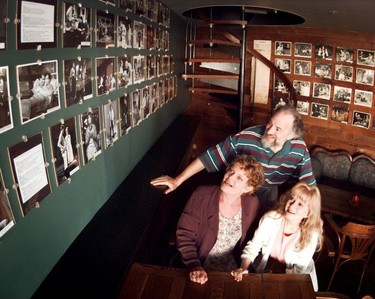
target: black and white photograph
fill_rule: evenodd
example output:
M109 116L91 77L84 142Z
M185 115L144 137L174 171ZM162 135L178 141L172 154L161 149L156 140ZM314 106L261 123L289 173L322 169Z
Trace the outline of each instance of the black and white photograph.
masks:
M294 65L294 74L306 76L310 76L311 74L311 61L299 60L295 60Z
M370 125L371 118L371 114L359 111L354 110L353 113L352 122L353 126L361 127L364 128L368 129Z
M7 40L6 31L7 25L5 21L1 22L0 23L0 50L6 49L6 38ZM0 7L2 8L0 11L0 20L5 20L7 14L8 0L0 0Z
M81 147L83 152L84 162L85 165L92 160L101 153L102 149L100 132L101 132L99 116L99 108L97 107L93 109L90 109L82 114L79 115L80 123L80 130L81 138L83 146Z
M314 70L315 77L325 78L330 79L332 78L332 66L330 63L316 62L315 65L315 72Z
M299 42L295 42L294 47L294 56L296 57L300 57L311 58L312 56L312 44L310 43Z
M103 122L104 122L103 126L105 145L107 147L111 146L119 137L119 115L118 104L117 100L114 100L114 101L107 102L109 103L103 105Z
M167 28L171 27L170 26L170 13L169 8L165 7L167 6L162 5L163 12L162 17L162 25L166 27Z
M157 22L159 25L163 25L164 19L165 21L165 15L164 17L165 11L164 5L160 2L157 2L158 7L157 12Z
M146 79L146 73L145 56L139 55L135 56L133 56L133 63L134 75L133 80L134 84L136 84L142 82Z
M353 63L354 59L354 50L349 48L336 47L336 61L339 62L349 63Z
M285 84L282 80L275 76L274 79L274 90L275 92L288 93L289 91Z
M62 32L63 36L63 47L91 47L91 20L91 12L90 8L85 7L81 5L76 4L72 4L63 2L63 28Z
M372 107L373 96L373 92L369 91L360 90L356 89L354 95L354 104L368 107Z
M115 46L115 42L114 29L115 28L114 15L100 10L97 10L96 15L96 46L99 47L113 47Z
M299 94L302 96L310 97L310 86L311 85L309 81L294 80L293 82L293 86L298 93Z
M375 51L372 51L359 49L357 51L357 63L358 65L375 66Z
M291 60L289 59L281 59L277 58L276 60L275 58L275 63L276 67L280 69L282 72L291 74Z
M153 79L155 77L156 67L156 57L153 55L148 55L146 58L146 65L147 75L147 79Z
M158 90L159 84L157 83L153 83L150 87L150 94L151 92L150 101L150 111L151 113L155 111L159 108L159 94Z
M0 134L8 130L13 128L13 118L12 114L10 98L9 89L9 85L8 66L2 66L4 67L0 67Z
M151 20L152 21L156 21L157 11L156 12L157 6L157 1L155 0L147 0L147 18Z
M275 41L275 55L291 56L291 47L292 43L291 42L283 41Z
M170 50L169 49L169 31L165 30L163 30L162 33L162 46L161 50L166 51Z
M342 81L351 82L353 81L353 67L349 66L341 65L336 65L335 68L335 79L338 80Z
M140 119L142 120L148 117L150 113L150 93L148 85L141 90L140 110Z
M158 28L155 28L155 45L154 43L155 50L161 50L162 46L162 30Z
M164 102L166 103L170 100L169 93L169 80L167 77L164 81L163 79L164 84L163 88Z
M351 103L352 91L352 89L347 87L337 86L338 85L334 86L334 91L333 100L337 102L350 103Z
M301 115L308 115L309 109L309 102L307 101L303 101L297 100L296 109Z
M133 2L133 0L119 0L119 6L120 8L125 10L126 11L132 11L134 7Z
M164 80L160 80L162 81L159 81L158 86L158 90L159 106L161 107L165 104L164 91Z
M50 128L50 135L52 151L54 159L54 167L57 183L59 185L68 180L75 172L79 170L79 160L77 148L77 143L76 126L74 117L63 121L51 127Z
M331 86L330 84L318 83L314 82L313 85L313 97L322 99L329 100L330 98Z
M18 143L8 148L8 152L11 163L14 182L17 192L17 196L19 201L23 216L25 216L51 193L51 188L48 174L46 166L45 149L43 135L41 132L22 140Z
M10 205L3 179L1 169L0 170L0 238L5 235L5 233L9 231L9 229L13 227L15 223L15 222L12 210Z
M134 127L139 124L140 120L141 122L140 113L140 104L141 92L138 90L137 90L131 93L131 104L132 102L131 109L131 121L132 127Z
M311 104L311 111L310 116L314 118L324 119L327 120L328 118L328 114L329 106L324 104L313 102Z
M143 16L145 16L145 0L134 0L134 8L135 14Z
M131 48L132 46L132 33L133 27L132 20L128 18L126 18L122 16L118 16L117 31L117 47L125 48Z
M64 84L66 107L85 101L93 97L92 84L92 67L91 58L79 58L81 59L65 60L64 63Z
M319 44L315 46L315 58L320 59L328 60L332 60L332 46L328 45L323 45Z
M286 106L288 103L288 95L286 94L282 97L274 97L272 100L272 110L275 110L279 108L279 107Z
M153 50L155 46L155 28L149 25L146 28L146 49L151 50Z
M125 94L125 95L119 98L120 114L120 122L121 136L125 135L131 128L132 120L132 113L131 109L132 105L131 100L131 95L129 94Z
M169 57L170 59L169 55L163 55L162 58L162 73L163 75L167 75L170 74L170 62Z
M36 0L30 1L18 0L17 3L17 17L20 21L17 27L16 25L17 49L21 50L26 49L32 49L57 48L57 15L58 9L57 4L58 0ZM5 9L2 6L1 9ZM4 19L0 20L3 22Z
M334 121L344 123L348 123L349 111L347 108L345 108L333 106L331 113L331 120Z
M356 83L360 84L373 86L374 84L374 70L370 69L358 68L356 68Z
M132 60L132 56L124 56L120 57L117 57L117 86L119 88L126 87L131 84L133 83L133 73Z
M114 73L114 66L115 62L114 57L106 57L104 58L96 58L96 62L97 84L97 95L101 95L114 90L116 89L116 79Z
M133 24L134 27L133 32L133 48L144 49L145 49L145 37L146 39L145 33L146 29L146 25L140 22L136 21L134 21Z
M26 64L17 66L17 83L18 87L19 103L21 114L21 119L22 123L25 123L43 115L59 109L60 105L58 73L58 64L56 59L51 61L46 61L38 63Z

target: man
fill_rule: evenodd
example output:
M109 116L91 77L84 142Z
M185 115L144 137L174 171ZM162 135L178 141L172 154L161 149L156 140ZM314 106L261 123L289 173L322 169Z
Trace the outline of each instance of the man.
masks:
M305 182L310 185L315 185L316 183L312 170L311 160L305 143L302 138L303 130L303 123L298 112L292 106L282 106L275 110L274 114L267 125L256 126L248 128L232 136L227 137L224 141L210 148L193 161L184 171L175 178L164 176L159 177L151 181L151 184L155 186L165 185L168 187L165 192L166 194L174 190L186 180L205 168L208 172L212 172L224 170L229 163L238 155L245 154L253 156L262 165L264 170L265 182L257 192L257 194L265 211L273 206L278 197L278 187L290 179L297 179Z

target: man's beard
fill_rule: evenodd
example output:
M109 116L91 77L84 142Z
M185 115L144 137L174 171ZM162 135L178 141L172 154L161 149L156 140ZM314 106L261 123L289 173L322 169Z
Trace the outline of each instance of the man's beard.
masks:
M261 139L261 144L262 142L263 147L268 148L272 148L277 146L277 144L276 140L270 141L268 141L266 135L263 135Z

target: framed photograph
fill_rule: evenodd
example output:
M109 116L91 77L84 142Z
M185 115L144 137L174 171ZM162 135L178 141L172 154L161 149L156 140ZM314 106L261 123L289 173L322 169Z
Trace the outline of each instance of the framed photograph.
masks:
M17 5L17 15L21 22L17 26L17 48L22 49L53 48L57 47L57 43L56 39L57 33L57 28L55 25L57 21L57 0L30 0L26 1L22 0L18 0Z
M146 25L140 22L136 21L134 21L133 24L134 24L133 35L133 47L136 48L141 49L145 49L145 35Z
M165 15L164 17L165 11L164 6L161 2L157 2L158 6L157 11L157 22L159 25L163 25L164 19L165 21Z
M131 117L132 115L131 121L132 127L134 127L139 124L140 120L141 122L140 113L140 102L141 92L138 90L137 90L131 93L131 103L132 101L131 110Z
M115 65L114 57L105 57L103 58L96 58L96 62L97 84L97 95L101 95L114 90L116 89L116 80L114 74L114 63Z
M276 110L278 108L282 106L286 106L288 103L288 96L286 93L283 97L279 96L281 97L274 97L272 100L272 110Z
M77 48L82 47L91 47L91 12L90 8L85 7L81 5L76 4L72 4L63 2L63 15L62 17L63 27L62 33L63 47L73 47Z
M330 84L318 83L314 82L313 85L313 97L322 99L329 100L330 98L331 86Z
M337 86L334 86L334 91L333 100L337 102L341 102L349 104L351 101L352 93L352 89L350 88L339 86L335 85Z
M151 79L155 77L154 57L153 55L150 55L146 56L146 77L147 79Z
M154 84L150 85L150 113L154 112L155 111L159 108L159 104L158 89L158 84L156 83L152 83Z
M309 102L305 101L303 101L297 100L296 110L302 115L308 115L309 109Z
M134 76L134 84L136 84L142 82L146 79L145 60L145 56L139 55L135 56L133 56L133 60Z
M1 21L3 22L0 22L0 50L6 49L6 41L7 37L6 33L7 25L5 21ZM8 0L0 0L0 7L2 8L0 11L0 20L5 20L6 16L7 16L8 6Z
M315 65L315 72L314 70L315 77L325 78L330 79L332 78L332 65L329 63L316 62Z
M9 85L8 66L2 66L4 67L0 67L0 134L8 130L13 128L13 118L12 114L9 89Z
M288 93L289 91L287 87L286 87L284 82L280 79L278 77L274 76L274 91L277 92L284 93Z
M120 97L119 101L120 111L120 120L121 136L125 135L131 128L132 122L132 117L131 106L132 108L131 98L130 94L125 94L124 96Z
M169 81L167 77L164 81L163 79L164 84L163 87L164 103L166 103L170 100L169 95Z
M294 74L306 76L310 76L311 74L311 61L299 60L295 60L294 70Z
M163 30L162 33L162 50L164 51L168 51L169 49L169 32L167 30Z
M163 10L162 21L162 25L166 27L167 28L171 27L170 26L170 13L169 8L165 7L167 6L162 5Z
M370 125L371 118L371 114L355 110L354 109L353 114L352 122L353 126L355 126L360 127L368 129Z
M311 111L310 116L314 118L324 119L327 120L328 118L328 113L329 107L328 105L314 102L312 102L311 107Z
M320 59L328 60L332 60L332 46L328 45L325 45L319 44L315 46L315 58Z
M309 97L310 95L310 83L311 82L307 81L294 80L293 82L293 86L300 95L303 96Z
M114 32L115 24L115 20L114 15L97 9L96 14L96 47L114 47L115 45Z
M341 65L336 65L335 68L335 79L338 80L348 82L352 82L353 80L353 67L349 66Z
M156 0L147 0L147 18L151 20L152 21L156 21L156 9L157 5Z
M162 62L161 57L162 56L158 55L156 57L156 73L157 77L160 77L162 74Z
M118 102L119 101L115 100L113 101L103 105L103 122L105 146L108 147L112 145L119 137L119 115Z
M357 63L358 65L375 66L375 51L372 51L359 49L357 51Z
M76 126L74 117L63 121L49 128L50 133L50 137L52 150L54 161L54 166L55 174L57 185L60 185L71 177L75 172L79 170L79 160L77 148L77 143Z
M119 0L119 6L120 8L125 10L128 11L132 11L133 9L133 0Z
M45 198L51 193L51 189L48 175L46 167L46 163L43 136L41 132L23 141L7 149L11 164L14 183L17 187L17 193L23 216L24 216L40 203Z
M170 56L168 55L163 55L162 58L162 73L163 75L167 75L170 74Z
M150 93L148 85L141 90L140 113L140 119L142 120L148 117L150 113Z
M333 106L331 113L331 120L334 121L344 123L348 123L349 110L346 108L339 107Z
M360 90L356 89L355 91L354 98L354 104L368 107L372 107L373 96L373 92L369 91Z
M336 61L339 62L349 63L353 63L354 57L354 50L349 48L336 47Z
M299 42L295 42L294 47L294 56L296 57L300 57L311 58L312 56L312 44L310 43Z
M162 107L165 103L164 94L164 80L160 80L162 81L159 81L158 86L158 92L159 104L160 106L158 107Z
M135 14L142 16L146 15L145 14L145 0L134 0L134 8Z
M161 50L162 46L162 30L158 28L155 28L155 50Z
M64 86L66 106L68 107L75 104L80 103L84 103L82 102L89 99L93 97L92 83L92 65L91 58L87 58L83 59L64 60Z
M99 114L99 108L97 107L79 115L80 130L81 138L83 146L81 147L83 152L84 162L85 166L88 163L100 154L102 150L100 133L101 131L100 127Z
M36 118L54 111L60 108L59 86L58 79L58 64L56 59L51 61L46 61L38 63L26 64L17 66L17 83L18 87L19 103L21 114L21 122L25 123Z
M132 60L132 56L123 56L121 57L117 57L117 71L118 69L117 76L117 83L118 88L126 87L131 84L133 83L133 73Z
M292 43L291 42L283 41L275 41L275 55L291 56L291 47Z
M127 48L131 48L132 46L132 26L133 28L132 20L128 18L122 16L118 16L117 35L117 47Z
M277 68L279 68L282 72L291 74L291 59L284 59L276 58L275 60L275 64Z
M373 86L374 84L374 70L367 69L361 68L356 68L356 83Z
M4 183L1 170L0 168L0 238L5 235L5 233L9 231L9 229L13 227L15 223L15 220L11 208Z
M155 28L151 26L147 26L146 43L146 49L151 50L153 50L155 46Z

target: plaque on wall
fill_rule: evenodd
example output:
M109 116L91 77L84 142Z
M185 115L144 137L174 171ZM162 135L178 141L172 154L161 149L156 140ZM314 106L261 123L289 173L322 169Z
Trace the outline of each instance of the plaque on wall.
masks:
M6 30L7 26L5 21L1 21L3 22L0 22L0 50L5 49L6 49ZM5 20L7 16L6 16L8 4L8 0L0 0L0 8L1 6L0 15L0 20Z
M56 37L57 27L56 28L57 20L57 0L32 0L26 1L22 0L18 0L17 5L17 14L19 17L19 24L17 24L17 49L24 49L55 48L57 45Z
M79 170L79 160L77 148L77 140L75 120L74 117L63 121L51 127L50 128L50 137L52 150L54 161L54 167L57 184L57 186L68 180L75 172Z
M82 5L66 3L63 3L62 29L63 39L63 47L91 47L91 15L90 8L84 7Z
M1 171L1 168L0 170L0 238L11 228L14 226L15 222L14 218L8 198L7 194L7 190L5 187Z
M92 89L92 67L91 58L79 58L81 59L64 60L64 86L66 106L70 106L74 104L81 103L86 100L92 98L93 94Z
M113 100L115 101L111 101L103 106L103 126L105 145L107 147L111 146L114 142L118 140L119 136L119 117L118 100Z
M38 63L26 64L17 66L17 73L18 95L21 114L21 121L24 123L48 113L52 112L60 108L59 86L58 79L58 64L56 59L52 61L45 61Z
M45 155L43 137L42 132L29 138L25 137L24 140L8 149L12 170L13 177L16 188L19 201L24 216L35 207L38 207L40 202L51 193L49 179L46 167Z
M5 67L0 67L0 133L2 133L12 128L13 128L13 119L12 115L9 88L8 66L3 66Z

